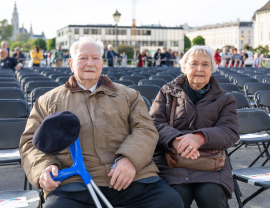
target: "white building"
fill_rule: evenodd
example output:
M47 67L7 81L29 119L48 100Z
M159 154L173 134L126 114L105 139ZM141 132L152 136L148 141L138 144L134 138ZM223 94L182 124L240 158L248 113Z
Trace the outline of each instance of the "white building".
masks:
M186 35L191 41L198 36L202 36L205 40L205 44L215 50L218 48L220 49L227 45L229 45L235 47L239 49L243 47L246 43L253 47L254 43L253 42L254 33L253 35L253 23L251 22L242 22L238 21L236 22L232 22L220 24L201 26L203 27L198 27L190 29L186 34Z
M263 46L270 45L270 1L268 1L262 8L256 11L253 17L254 25L254 47Z
M28 32L26 28L25 30L23 23L21 29L19 26L19 14L17 10L17 6L15 2L13 14L12 15L11 24L13 27L13 33L11 39L11 40L15 40L16 36L19 34L29 34L29 39L30 38L31 39L43 38L41 39L47 40L43 31L41 34L42 35L34 35L33 33L32 24L31 24L29 33Z
M165 46L175 52L184 52L184 33L182 27L165 27L157 26L151 25L153 26L144 26L136 27L136 31L130 26L118 26L118 45L134 45L135 43L137 49L142 49L149 50L151 53L156 52L157 49ZM69 25L58 30L56 36L56 46L60 46L64 49L69 49L70 45L81 37L90 37L94 39L99 39L103 41L104 45L111 44L115 46L116 40L115 29L115 25Z

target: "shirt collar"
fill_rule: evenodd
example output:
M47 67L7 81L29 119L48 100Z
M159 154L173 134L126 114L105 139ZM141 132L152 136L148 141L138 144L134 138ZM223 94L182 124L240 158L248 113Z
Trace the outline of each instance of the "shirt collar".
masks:
M95 88L96 90L97 84L96 84L91 88L90 87L89 91L94 92ZM80 87L81 88L85 90L88 90L86 88L79 83L77 81L77 83Z

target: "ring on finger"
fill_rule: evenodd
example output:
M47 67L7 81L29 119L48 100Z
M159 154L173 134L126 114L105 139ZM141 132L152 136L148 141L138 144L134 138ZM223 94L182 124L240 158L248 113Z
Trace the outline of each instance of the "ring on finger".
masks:
M193 147L191 145L187 146L191 149L193 149Z

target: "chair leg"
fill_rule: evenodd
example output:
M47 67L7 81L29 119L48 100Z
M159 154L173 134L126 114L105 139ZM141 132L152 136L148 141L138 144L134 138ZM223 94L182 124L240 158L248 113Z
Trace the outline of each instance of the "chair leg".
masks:
M27 178L25 173L24 186L24 190L27 190Z
M263 187L261 188L252 194L248 197L242 202L243 206L249 201L264 191L268 189L269 188L265 188Z
M32 190L32 184L29 182L28 181L29 186L29 190Z
M261 148L259 143L256 143L258 147L260 154L262 152L261 149ZM263 154L262 157L264 157Z
M233 175L234 190L235 194L239 207L239 208L243 208L243 205L240 198L240 195L237 189L239 189L239 187L235 176Z

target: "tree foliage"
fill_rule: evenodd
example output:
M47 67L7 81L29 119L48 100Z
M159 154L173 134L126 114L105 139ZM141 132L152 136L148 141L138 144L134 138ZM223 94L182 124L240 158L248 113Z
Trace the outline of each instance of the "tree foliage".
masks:
M265 56L268 55L269 51L270 53L269 49L269 47L267 44L265 47L261 46L259 46L256 48L255 48L253 52L258 53Z
M191 46L191 42L189 38L185 35L184 38L184 48L185 52L189 50Z
M37 45L40 49L42 49L46 51L47 50L47 46L46 41L40 38L37 38L33 43L33 45Z
M4 20L0 21L0 40L10 40L8 39L12 36L13 32L13 26L8 24L8 22L5 18Z
M49 51L56 48L56 46L55 41L56 43L56 38L51 38L53 39L49 39L47 42L47 50Z
M30 37L30 35L29 34L25 34L21 33L17 35L15 39L15 41L19 42L23 42L24 43L28 41Z
M198 36L192 40L192 44L195 45L205 45L205 40L202 36Z

